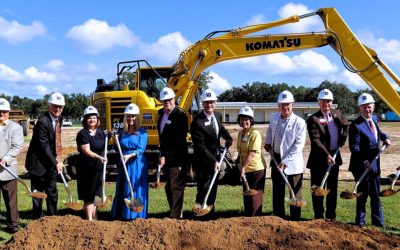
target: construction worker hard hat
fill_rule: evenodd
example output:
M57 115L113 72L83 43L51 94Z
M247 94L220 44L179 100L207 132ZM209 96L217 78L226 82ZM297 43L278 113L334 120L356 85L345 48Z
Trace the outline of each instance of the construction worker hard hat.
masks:
M125 109L124 114L137 115L140 113L139 108L136 104L132 103L128 105Z
M160 91L160 101L168 100L173 98L175 97L175 93L174 92L171 88L165 87Z
M324 89L320 91L317 98L319 100L334 100L332 92L328 89Z
M84 116L89 115L94 115L98 116L99 115L98 111L95 107L91 106L89 106L84 109L84 114L83 114Z
M56 92L54 93L49 96L48 103L51 104L65 106L65 101L64 96L60 93Z
M213 90L209 89L208 89L204 91L201 96L201 100L202 102L207 101L217 101L217 97L215 92Z
M10 103L5 99L4 98L0 98L0 110L3 111L10 111Z
M278 99L278 103L292 103L294 102L294 98L292 93L286 90L284 91L283 91L279 94Z
M364 93L360 95L358 99L358 106L365 105L363 104L375 103L374 99L373 99L372 95L371 95L367 93Z
M238 116L242 115L244 116L248 116L252 118L254 118L254 113L252 109L250 107L246 106L241 108L240 109L238 115Z

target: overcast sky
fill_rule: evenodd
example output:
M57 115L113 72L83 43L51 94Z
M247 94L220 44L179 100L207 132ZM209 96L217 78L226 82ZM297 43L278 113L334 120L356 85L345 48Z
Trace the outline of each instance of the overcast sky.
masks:
M68 0L64 1L46 0L29 1L17 0L0 0L0 93L38 98L54 91L66 93L91 93L95 87L97 78L103 78L108 82L115 78L116 66L117 62L138 59L146 59L154 66L170 66L177 60L180 52L209 33L216 30L224 30L272 21L292 15L309 13L323 7L335 7L360 40L378 53L379 57L396 73L400 73L400 37L398 16L399 2L394 0L384 1L329 1L325 0L289 2L272 0L252 1L232 0L228 1L208 0L199 1L155 0L151 1L105 0ZM325 80L335 81L347 84L352 90L368 87L358 76L345 70L336 53L329 47L249 58L221 63L208 69L214 78L211 87L219 93L233 86L239 86L247 82L262 81L270 83L286 82L290 85L315 87ZM324 30L322 22L317 16L295 24L288 25L272 31L280 33L319 31Z

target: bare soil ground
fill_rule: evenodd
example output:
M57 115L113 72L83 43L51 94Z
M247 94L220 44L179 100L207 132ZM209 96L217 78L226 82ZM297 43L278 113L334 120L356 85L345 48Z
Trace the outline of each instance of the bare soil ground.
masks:
M28 225L26 229L15 234L11 242L1 248L4 249L152 249L300 249L400 249L400 238L386 235L373 229L355 227L347 224L318 220L302 222L294 222L286 221L276 217L256 217L252 218L240 217L203 222L198 221L163 219L141 219L131 222L121 222L87 221L75 216L54 216L37 220Z
M163 219L152 218L144 220L140 219L132 222L108 221L87 221L75 216L53 216L34 221L25 228L13 236L13 238L0 249L277 249L386 249L400 249L400 237L388 235L369 228L362 228L337 222L329 222L320 220L297 222L286 221L273 216L252 218L240 217L203 222L199 221ZM382 157L382 177L394 173L394 169L400 164L400 129L396 126L384 130L391 135L393 144ZM78 128L68 128L63 130L64 157L75 150L75 138ZM351 174L347 170L350 154L347 146L342 150L345 164L340 168L340 179L353 179ZM236 155L235 149L238 125L227 125L228 129L231 133L235 141L232 148L232 155ZM19 159L21 167L18 172L24 172L25 155L28 145L27 142ZM256 125L264 137L267 125ZM308 140L304 152L305 161L307 159L310 146ZM309 178L309 173L306 169L305 178ZM265 157L269 159L267 155L264 150Z

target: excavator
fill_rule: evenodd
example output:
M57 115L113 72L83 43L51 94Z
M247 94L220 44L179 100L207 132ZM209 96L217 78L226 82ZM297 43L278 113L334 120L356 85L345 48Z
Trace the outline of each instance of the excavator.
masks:
M395 83L400 86L400 80L378 56L376 52L359 41L338 13L335 8L322 8L317 11L303 15L297 15L267 23L253 25L235 29L211 32L202 39L191 45L181 53L176 63L171 67L152 67L144 60L129 61L119 63L117 67L118 85L105 84L101 79L90 101L99 111L103 128L109 130L121 128L124 108L131 102L136 103L140 108L140 113L141 126L147 127L149 138L147 150L154 153L154 161L157 161L158 135L156 126L157 118L157 112L162 106L158 99L158 93L163 87L168 86L174 90L178 102L178 106L187 111L189 116L199 110L197 94L199 86L198 81L202 72L212 65L229 60L321 47L329 45L339 56L345 68L359 75L395 113L400 114L400 97L387 76ZM269 29L301 21L315 15L319 16L324 24L326 30L319 32L280 34L261 34ZM120 77L127 71L132 71L133 79L129 84L120 84Z

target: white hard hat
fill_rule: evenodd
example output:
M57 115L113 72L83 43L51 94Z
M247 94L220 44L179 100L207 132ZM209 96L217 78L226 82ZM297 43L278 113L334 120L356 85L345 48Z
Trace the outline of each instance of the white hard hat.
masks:
M284 91L283 91L279 94L278 99L278 103L292 103L294 102L294 98L292 93L286 90Z
M0 98L0 110L5 111L10 111L10 104L6 99L2 98Z
M252 109L250 107L246 106L241 108L240 109L238 115L239 117L239 115L250 116L248 117L254 118L254 113Z
M175 93L174 92L171 88L165 87L160 91L160 101L168 100L173 98L175 97Z
M332 92L328 89L324 89L320 91L317 98L319 100L334 100Z
M60 93L56 92L52 94L51 94L48 100L48 103L51 104L65 106L65 101L64 96Z
M358 106L365 105L363 104L375 103L374 99L373 99L372 95L371 95L367 93L364 93L360 95L358 99Z
M92 114L90 115L97 115L97 116L99 115L98 111L95 107L91 106L89 106L85 108L84 111L84 116Z
M207 101L217 101L217 97L215 92L213 90L209 89L208 89L204 91L201 96L201 100L202 102Z
M139 108L136 104L132 103L128 105L125 109L124 114L138 115L140 113Z

